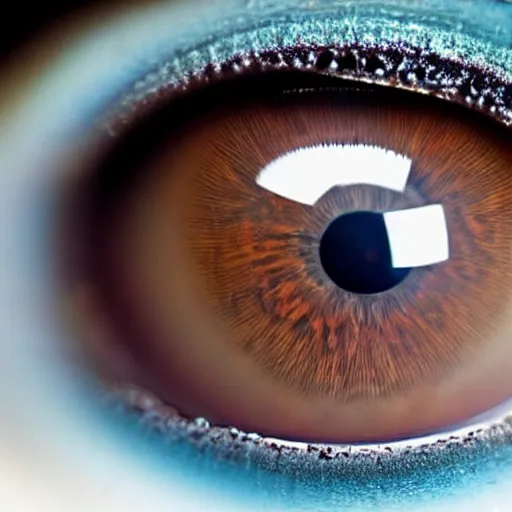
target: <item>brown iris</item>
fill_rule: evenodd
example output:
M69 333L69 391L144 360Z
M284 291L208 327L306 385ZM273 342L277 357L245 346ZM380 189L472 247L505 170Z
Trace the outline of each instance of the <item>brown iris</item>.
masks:
M438 100L393 90L347 87L331 90L271 90L245 102L207 101L174 132L168 134L137 180L121 194L106 193L110 207L93 229L97 254L94 286L116 324L117 335L140 370L141 382L183 412L266 434L313 440L369 440L416 434L456 423L499 403L511 395L512 329L509 325L510 297L512 151L509 131L471 111ZM444 208L450 244L450 258L442 263L412 269L404 280L380 293L358 294L340 287L330 278L321 260L320 242L332 221L350 212L385 212L440 203ZM257 185L257 176L271 161L295 149L323 144L356 144L382 147L411 158L412 168L404 193L369 185L333 187L313 206L285 199Z

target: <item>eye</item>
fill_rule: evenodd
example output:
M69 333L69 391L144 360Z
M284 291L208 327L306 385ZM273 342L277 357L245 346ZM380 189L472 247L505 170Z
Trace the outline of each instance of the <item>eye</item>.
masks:
M130 383L137 387L133 406L163 424L163 437L189 432L188 443L198 443L222 460L249 456L251 468L276 467L277 474L304 474L319 482L327 475L368 476L368 502L371 487L392 484L388 473L379 481L382 465L396 476L395 460L411 470L418 488L422 456L451 475L459 470L450 450L428 442L413 454L388 445L381 449L315 445L294 449L233 430L219 429L193 416L205 416L216 425L232 425L287 439L338 442L395 440L452 427L508 399L506 325L506 280L496 279L498 269L507 275L507 204L510 105L508 59L473 40L447 39L447 31L420 35L402 19L396 23L408 27L396 41L392 24L372 22L372 35L363 21L356 39L313 11L310 18L258 26L246 39L239 35L184 50L151 71L100 119L76 182L70 185L72 206L64 210L74 233L65 230L66 287L76 308L78 327L100 375L115 385ZM292 159L321 153L347 159L351 150L365 166L372 157L382 172L405 167L406 180L398 190L366 171L364 180L329 178L310 201L288 196L289 186L275 187L264 180L278 171L287 175ZM346 357L335 352L334 334L339 315L349 302L354 311L375 311L382 296L389 299L382 317L403 313L402 331L420 326L406 346L365 343L370 355L357 356L344 381L331 377ZM380 228L381 245L373 235L361 253L376 252L364 269L337 267L335 242L356 223L365 223L367 231ZM420 238L424 252L433 245L444 247L435 257L395 265L395 255L409 253L407 245L392 243L393 225L420 221L432 229L434 244ZM467 446L489 447L486 455L506 452L506 421L454 441L475 467L479 459ZM250 307L263 322L245 325L246 337L239 336L247 297L262 299ZM408 314L419 298L440 311L434 320ZM290 350L284 335L291 321L297 323L303 350ZM446 314L442 300L455 302L467 315L467 324ZM272 330L275 343L247 342L257 329ZM305 343L308 322L317 319L320 343ZM274 286L270 281L274 263L285 256L288 264ZM209 158L220 159L225 172L214 179L208 172ZM456 136L452 145L425 128L425 124ZM279 229L297 245L268 243ZM382 261L389 273L371 279L364 280ZM235 257L236 265L223 264L218 252ZM291 36L298 23L301 27L301 48ZM373 364L391 346L387 365ZM449 328L436 333L430 324L449 322ZM239 180L232 171L251 161ZM255 271L231 273L244 262ZM305 129L296 134L288 129L301 121ZM279 393L262 393L259 400L254 395L275 386ZM266 406L278 401L280 416ZM274 467L268 452L280 453ZM313 290L318 300L296 290ZM349 322L359 332L365 321ZM314 188L308 172L302 183ZM262 218L248 216L248 205ZM474 301L484 305L472 315ZM333 414L332 404L340 405L342 412ZM280 125L280 137L268 136ZM337 362L324 357L330 349ZM260 294L247 293L247 288L262 290ZM267 322L276 316L278 329ZM293 406L301 396L302 409ZM153 397L145 401L143 389Z
M145 119L127 139L121 139L101 167L87 203L93 220L84 222L92 236L87 242L96 272L77 287L91 284L96 305L112 318L110 330L127 352L149 391L190 418L205 417L211 422L287 439L336 442L387 440L426 433L453 426L500 404L510 396L507 313L508 275L510 262L508 215L512 159L509 130L471 110L409 92L284 71L278 74L257 73L188 93ZM315 65L323 70L324 51ZM398 186L393 184L393 174L401 174Z

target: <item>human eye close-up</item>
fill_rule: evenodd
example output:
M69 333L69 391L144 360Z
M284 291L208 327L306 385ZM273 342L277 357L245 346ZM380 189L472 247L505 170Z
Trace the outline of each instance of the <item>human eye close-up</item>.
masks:
M301 511L509 512L512 492L512 3L502 0L217 0L210 2L178 1L57 3L12 17L13 34L0 44L0 157L3 216L0 381L0 508L8 510Z

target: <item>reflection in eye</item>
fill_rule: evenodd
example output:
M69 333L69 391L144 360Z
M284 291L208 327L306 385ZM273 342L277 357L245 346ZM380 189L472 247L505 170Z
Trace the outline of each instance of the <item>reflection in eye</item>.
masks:
M293 150L274 160L259 173L256 179L258 185L285 198L305 204L313 205L334 186L346 186L358 184L374 185L401 192L405 190L411 166L410 159L379 147L362 145L323 144Z
M84 194L86 246L95 248L86 260L86 278L102 310L110 317L117 342L131 357L134 381L189 417L206 417L211 422L289 439L337 442L397 439L451 427L499 404L510 396L508 325L508 279L512 226L509 219L512 152L507 128L470 110L408 92L295 73L254 74L189 93L142 120L109 154ZM317 147L359 148L351 158L351 177L344 179L344 153L333 159L313 159ZM279 192L264 185L261 177L274 161L284 162L289 155L296 155L279 180ZM315 191L313 201L287 197L286 190L297 185L296 179ZM403 187L379 185L406 161ZM371 159L370 169L357 174L375 152L396 156L390 160ZM419 213L437 211L420 225Z

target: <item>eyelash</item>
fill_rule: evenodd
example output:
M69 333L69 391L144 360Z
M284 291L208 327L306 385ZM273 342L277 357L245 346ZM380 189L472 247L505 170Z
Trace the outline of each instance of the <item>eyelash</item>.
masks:
M512 125L512 58L509 51L495 52L491 46L462 35L445 38L442 31L429 31L422 27L408 28L361 20L357 30L342 21L324 19L284 24L235 35L185 52L154 70L136 84L120 103L108 109L100 124L111 139L121 136L124 128L162 103L219 79L254 71L289 68L309 69L346 77L426 92L483 110L505 124ZM380 504L395 503L405 484L414 491L414 500L428 499L440 489L452 492L478 480L485 459L495 466L508 463L512 443L512 420L458 436L443 436L435 442L416 445L401 444L376 447L343 447L312 445L295 447L245 434L234 429L210 428L200 421L190 422L178 416L163 422L153 402L141 420L140 408L130 422L150 427L150 437L159 444L163 437L172 442L183 442L214 460L232 463L249 473L277 475L284 480L291 477L301 491L297 495L321 496L321 504L326 510L334 505L324 499L342 479L347 498L351 492L357 491L359 505L378 499ZM298 33L306 35L297 45ZM401 40L413 41L407 47ZM332 62L337 62L337 68L331 67ZM201 462L203 469L210 463ZM477 65L486 62L487 67Z
M511 83L512 55L504 49L498 51L489 45L462 35L449 37L442 31L427 31L414 24L412 36L403 38L397 36L397 27L386 27L384 23L367 22L361 21L357 31L348 27L343 21L324 19L284 25L276 25L251 32L240 33L211 44L200 45L189 51L178 53L173 59L154 69L135 84L132 91L117 105L115 114L109 116L111 134L115 132L117 123L125 124L135 112L147 112L154 104L191 91L212 81L245 73L282 69L311 70L325 72L333 61L338 65L330 74L425 92L489 112L498 120L508 125L512 124L512 87Z

